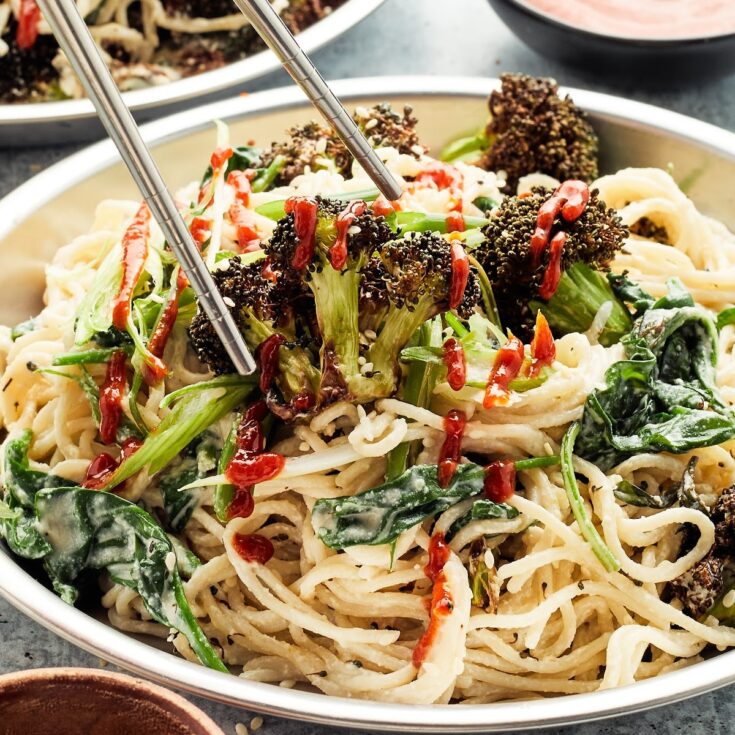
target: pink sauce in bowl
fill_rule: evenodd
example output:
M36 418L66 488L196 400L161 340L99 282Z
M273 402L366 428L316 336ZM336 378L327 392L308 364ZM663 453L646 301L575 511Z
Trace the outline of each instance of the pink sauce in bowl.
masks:
M664 40L714 37L735 33L735 0L520 0L520 4L541 12L556 20L581 29L604 35L623 38Z

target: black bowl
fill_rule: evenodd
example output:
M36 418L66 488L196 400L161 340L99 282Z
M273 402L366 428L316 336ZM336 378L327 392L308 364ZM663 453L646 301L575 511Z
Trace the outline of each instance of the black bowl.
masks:
M701 81L735 72L735 33L705 37L666 39L629 38L598 33L576 27L527 6L519 0L489 0L490 4L501 19L518 38L535 51L563 62L601 72L609 76L634 74L632 81L645 81L668 82L668 86L674 86L681 81Z

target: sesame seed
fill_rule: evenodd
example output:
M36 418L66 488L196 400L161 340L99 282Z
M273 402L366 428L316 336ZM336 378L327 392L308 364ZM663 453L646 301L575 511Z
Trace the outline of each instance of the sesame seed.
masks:
M355 108L355 113L357 117L362 118L369 118L370 116L370 111L366 108L362 106Z
M175 553L172 551L166 555L165 560L165 565L168 570L171 571L173 570L176 564L176 558Z
M366 358L363 356L359 356L358 359L358 364L361 365L365 365L366 363Z
M235 307L235 303L233 299L227 296L223 297L224 302L228 307L233 308Z
M366 123L365 128L366 131L372 129L378 125L378 120L374 118L373 118Z
M412 154L413 153L417 156L422 156L424 153L424 148L419 145L415 145L411 147Z
M250 727L253 732L257 731L262 727L263 723L263 718L258 716L252 719L250 723Z
M235 726L235 731L236 735L249 735L249 733L248 729L246 725L242 723L237 723Z
M315 149L317 153L322 154L326 153L327 145L327 140L324 136L317 141Z
M723 602L724 606L729 608L735 604L735 590L731 590L723 597Z
M360 366L360 373L364 375L366 375L372 372L374 366L372 362L367 362Z
M352 225L354 226L349 227L347 231L349 235L355 235L360 233L361 231L361 227L356 225Z
M375 340L377 339L377 335L375 331L370 329L366 330L365 330L364 334L367 339L371 340Z

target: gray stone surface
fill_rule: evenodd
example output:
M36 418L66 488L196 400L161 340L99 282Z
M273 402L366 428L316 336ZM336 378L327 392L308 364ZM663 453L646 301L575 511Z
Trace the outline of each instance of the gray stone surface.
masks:
M314 57L327 78L404 74L493 76L504 70L553 75L563 84L601 90L664 106L731 129L735 129L735 76L714 82L704 79L695 86L683 86L674 78L666 88L641 88L636 79L617 76L612 72L604 76L560 66L526 49L499 22L484 0L390 0L369 19ZM654 732L669 735L735 732L735 689L729 688L680 704L639 715L557 731L566 735L623 735ZM43 666L99 666L99 660L51 634L0 600L0 672ZM76 146L58 146L52 149L30 147L0 151L0 196L46 166L75 150ZM336 730L266 717L263 735L325 735ZM253 714L200 700L194 700L218 721L228 735L233 735L236 722L248 724ZM249 86L250 91L287 84L288 78L281 72Z

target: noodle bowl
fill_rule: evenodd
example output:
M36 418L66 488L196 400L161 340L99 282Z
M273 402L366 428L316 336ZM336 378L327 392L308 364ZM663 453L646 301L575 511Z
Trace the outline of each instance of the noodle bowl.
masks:
M316 536L310 513L316 500L355 494L382 482L386 453L408 439L422 442L420 462L435 463L442 438L442 415L455 398L443 383L429 411L391 397L365 409L338 402L299 427L273 447L289 458L290 472L256 486L254 514L222 526L211 516L211 491L205 488L183 536L203 562L186 584L187 597L207 636L221 645L224 660L247 679L315 687L328 694L413 703L475 703L592 691L644 679L697 661L705 646L731 647L735 635L729 627L694 620L660 598L664 585L703 557L713 538L712 523L698 511L676 507L654 513L618 504L612 491L620 478L647 483L650 492L681 477L690 455L638 454L606 473L578 458L574 467L590 481L579 486L586 505L623 569L606 573L576 528L557 467L519 472L521 491L508 502L520 512L515 519L475 521L453 538L448 584L460 587L470 544L478 537L491 536L489 555L514 536L513 558L496 567L500 591L496 612L489 613L457 603L457 626L446 632L448 643L417 673L410 656L428 621L426 603L432 588L423 571L430 537L423 526L401 534L392 557L388 547L352 547L334 554ZM3 339L5 368L0 409L11 436L28 427L34 431L31 458L78 482L99 450L94 420L75 382L29 371L28 362L43 368L70 346L72 316L88 287L101 251L119 239L138 205L112 201L99 206L93 231L60 250L48 272L47 302L37 329L11 342L7 332ZM734 300L719 285L727 282L735 241L724 227L700 214L664 171L628 168L595 182L603 198L626 218L661 220L663 210L673 249L634 235L614 264L658 296L664 277L679 276L701 306L717 311ZM541 386L518 396L509 407L483 409L481 392L462 394L461 406L469 418L462 447L465 454L532 456L557 454L564 429L581 415L587 394L603 382L606 369L620 358L619 346L601 347L594 332L559 338L553 375ZM158 407L165 392L204 380L208 375L189 352L184 330L174 331L165 358L175 369L160 392L150 391L139 410L155 426L166 412ZM127 631L169 636L169 630L153 622L140 598L127 588L109 584L102 599L113 624ZM735 481L729 443L697 450L697 489L714 495ZM278 189L253 200L253 205L291 195L364 190L367 182L358 170L347 182L336 174L306 173L288 191ZM265 566L244 563L232 547L234 534L257 532L274 541L276 556ZM155 508L161 501L155 482L141 474L125 487L124 496ZM473 200L480 194L499 196L496 176L465 166ZM729 398L731 327L724 327L717 381ZM414 211L449 211L439 192L415 190L410 204ZM680 524L693 522L701 533L696 547L677 559ZM403 177L415 175L416 161L382 150L393 172ZM436 518L434 530L447 529L463 510L455 505ZM172 640L182 655L194 658L184 636Z

